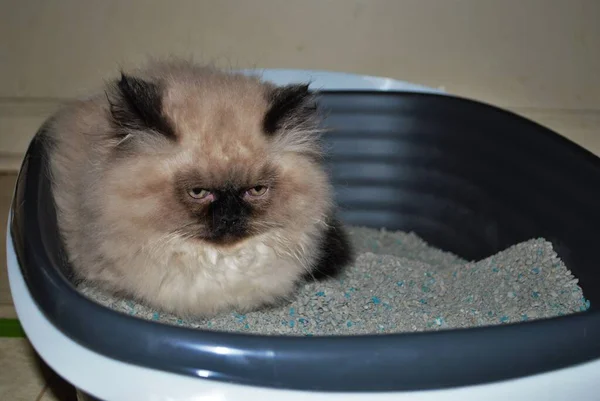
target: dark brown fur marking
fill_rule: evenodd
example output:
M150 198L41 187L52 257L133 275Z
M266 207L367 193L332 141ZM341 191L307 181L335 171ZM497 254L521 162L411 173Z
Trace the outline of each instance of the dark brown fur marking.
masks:
M175 130L170 122L163 112L162 107L162 93L160 85L123 74L116 85L117 92L114 99L109 98L110 106L110 110L116 127L123 136L131 131L142 131L150 129L172 139L176 138Z
M269 101L270 106L263 120L263 130L269 135L273 135L285 125L291 129L303 124L316 112L316 104L312 98L308 85L291 85L275 89L270 95Z

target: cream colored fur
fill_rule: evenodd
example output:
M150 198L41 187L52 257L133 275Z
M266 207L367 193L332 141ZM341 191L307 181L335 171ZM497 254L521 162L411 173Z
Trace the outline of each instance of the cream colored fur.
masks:
M166 84L164 108L180 138L177 144L149 135L146 143L135 154L114 157L118 143L132 138L115 140L110 120L108 99L104 93L70 104L51 119L47 135L55 143L50 156L50 169L60 228L73 269L79 278L96 283L106 289L131 296L153 307L182 315L202 317L229 310L246 311L292 296L298 280L314 263L332 205L330 188L327 177L313 156L320 152L316 134L309 132L288 132L271 141L262 131L261 123L268 106L265 93L273 87L254 78L226 73L180 61L155 63L131 74L152 79L159 79ZM173 182L177 172L193 169L224 178L237 174L254 174L265 162L275 167L278 175L278 189L264 218L253 223L259 234L229 246L215 246L192 237L188 231L189 216L174 195Z

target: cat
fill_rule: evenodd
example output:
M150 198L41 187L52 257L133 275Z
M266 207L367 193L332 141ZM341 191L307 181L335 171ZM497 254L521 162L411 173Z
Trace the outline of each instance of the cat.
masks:
M322 279L339 273L351 260L353 252L348 236L336 215L332 187L324 166L319 113L316 96L305 83L277 86L255 77L180 60L153 61L106 83L104 91L66 105L48 120L44 135L49 141L49 170L59 229L75 277L111 292L131 297L156 309L188 317L208 317L230 311L244 313L291 299L297 286L307 279Z

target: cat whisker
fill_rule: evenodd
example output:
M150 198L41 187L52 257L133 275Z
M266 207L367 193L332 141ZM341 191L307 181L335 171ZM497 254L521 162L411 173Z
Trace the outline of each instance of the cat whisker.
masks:
M118 147L123 143L132 138L132 134L127 133L129 134L127 134L115 144L115 147Z

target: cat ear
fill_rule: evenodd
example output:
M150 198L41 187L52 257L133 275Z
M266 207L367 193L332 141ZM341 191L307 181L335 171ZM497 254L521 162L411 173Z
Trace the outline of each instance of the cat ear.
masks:
M269 107L263 121L263 128L265 133L269 135L273 135L282 129L287 130L312 130L316 120L317 112L316 102L313 95L309 90L309 85L299 84L275 88L269 95Z
M170 122L163 112L162 105L162 93L161 89L157 84L150 82L121 73L121 77L115 85L115 95L113 99L109 98L111 115L116 126L121 129L143 131L152 130L171 138L175 138L175 132Z

